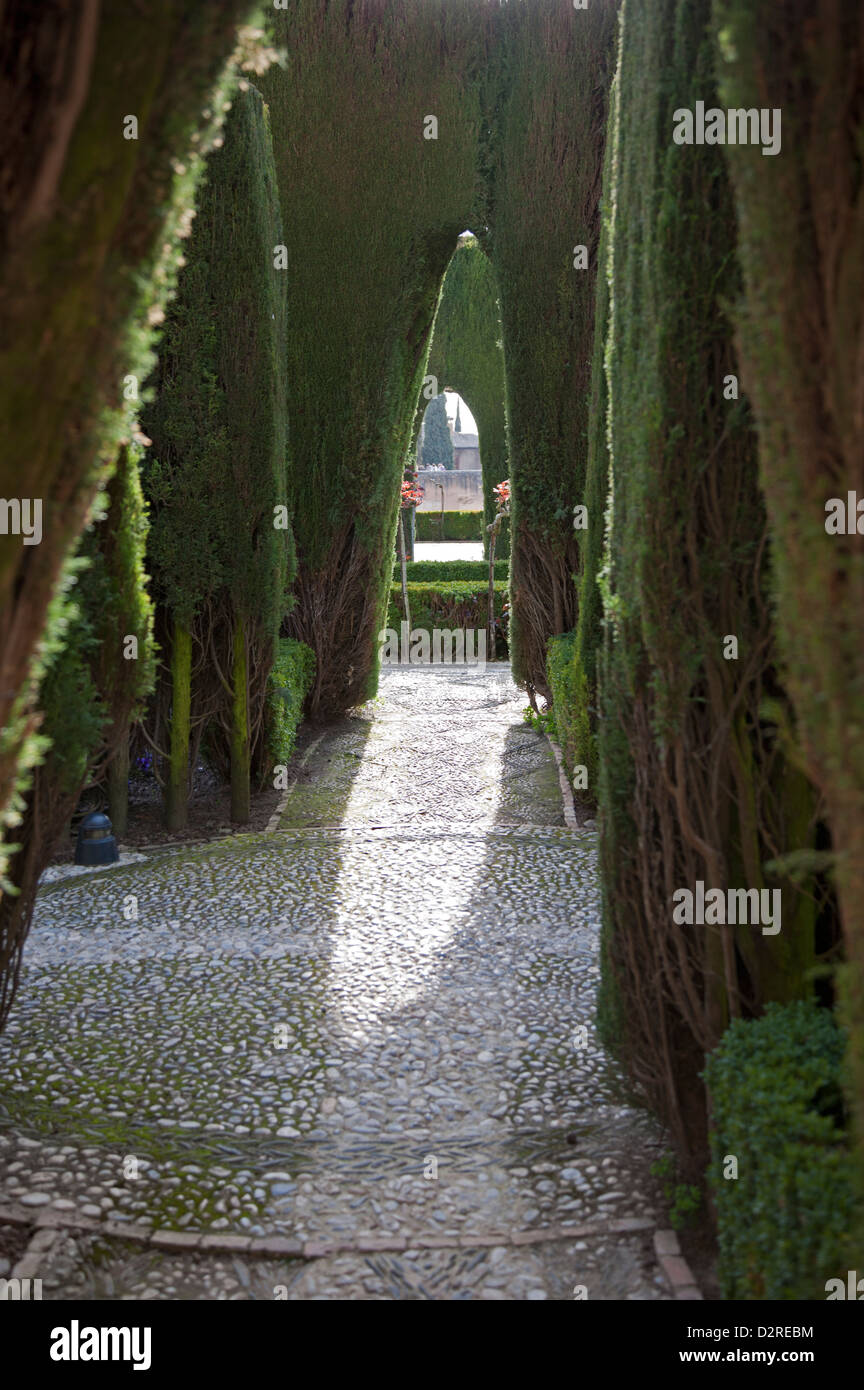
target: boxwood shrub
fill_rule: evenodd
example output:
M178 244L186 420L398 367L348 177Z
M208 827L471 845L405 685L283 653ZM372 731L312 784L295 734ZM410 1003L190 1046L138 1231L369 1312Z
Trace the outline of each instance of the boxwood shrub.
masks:
M846 1278L847 1269L856 1268L849 1235L856 1217L852 1162L845 1133L841 1068L846 1038L829 1011L808 1001L783 1005L771 1002L758 1020L734 1020L709 1058L704 1073L712 1105L711 1162L708 1175L717 1211L719 1255L718 1271L724 1298L752 1300L824 1300L828 1278ZM723 1175L731 1157L737 1160L737 1178Z
M448 561L422 560L408 562L406 566L408 582L439 582L468 581L476 583L488 582L488 561L481 560L473 561L456 559ZM509 560L495 560L494 575L496 580L506 581L509 576ZM400 567L398 561L394 567L393 582L400 583Z
M547 645L547 678L551 692L557 738L562 750L565 764L572 781L576 747L577 696L574 659L576 636L575 632L549 637Z
M263 773L269 777L273 765L286 764L296 744L296 733L301 720L304 702L314 680L316 665L315 653L304 643L290 638L283 638L278 641L276 659L269 675L267 693L267 754Z
M483 542L483 513L479 511L453 511L437 512L431 511L416 511L415 543L440 541L451 542Z

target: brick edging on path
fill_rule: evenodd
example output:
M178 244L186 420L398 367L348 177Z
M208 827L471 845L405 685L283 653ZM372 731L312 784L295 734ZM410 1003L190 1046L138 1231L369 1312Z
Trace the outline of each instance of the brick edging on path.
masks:
M672 1287L676 1300L704 1300L690 1268L681 1251L677 1233L673 1230L658 1230L654 1233L654 1248L661 1266Z
M411 1249L472 1249L508 1246L514 1247L653 1230L651 1218L626 1218L584 1225L561 1225L544 1229L502 1231L453 1236L431 1234L412 1236L361 1236L351 1241L339 1239L315 1239L303 1241L295 1237L252 1237L230 1234L161 1230L79 1215L44 1211L35 1214L22 1206L0 1206L0 1223L37 1227L24 1254L16 1264L9 1277L21 1279L38 1277L40 1261L61 1233L79 1231L113 1239L122 1239L168 1253L246 1254L260 1258L301 1259L309 1261L338 1254L399 1253ZM660 1265L670 1283L675 1299L702 1300L702 1295L682 1255L675 1231L655 1230L653 1243Z
M164 1230L155 1230L130 1224L43 1211L36 1215L21 1206L0 1206L0 1222L37 1227L25 1253L13 1269L11 1277L20 1279L38 1277L39 1257L46 1253L62 1231L81 1231L115 1239L123 1239L169 1253L244 1253L261 1258L292 1258L310 1260L339 1254L398 1253L410 1249L461 1249L529 1245L652 1230L653 1221L643 1218L623 1219L585 1225L564 1225L538 1230L516 1230L453 1236L428 1234L411 1237L361 1236L352 1241L319 1239L303 1241L290 1237L250 1237L237 1235ZM682 1255L675 1232L654 1230L654 1248L676 1299L699 1299L703 1298Z

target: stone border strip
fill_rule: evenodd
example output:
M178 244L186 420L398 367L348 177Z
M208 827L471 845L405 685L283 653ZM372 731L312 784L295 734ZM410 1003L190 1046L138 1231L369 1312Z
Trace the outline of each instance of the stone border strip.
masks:
M48 1226L36 1230L29 1242L24 1254L15 1265L11 1272L9 1277L13 1279L34 1279L39 1277L41 1260L52 1247L60 1234L57 1228Z
M294 1258L310 1260L338 1254L396 1253L411 1249L464 1249L532 1245L653 1230L655 1224L651 1218L626 1218L585 1225L562 1225L543 1229L498 1231L450 1236L429 1233L412 1236L358 1236L353 1240L320 1238L303 1241L295 1237L252 1237L230 1234L157 1230L125 1223L42 1209L38 1214L20 1206L1 1206L0 1223L33 1225L37 1228L26 1252L14 1271L16 1277L33 1277L32 1272L21 1275L20 1270L26 1263L29 1269L31 1256L44 1255L62 1231L82 1231L105 1237L130 1241L168 1252L245 1253L260 1258ZM655 1248L658 1236L675 1233L655 1232Z
M291 784L286 790L264 830L264 834L271 834L278 830L280 820L298 780L296 774ZM299 763L298 772L304 767L308 759L325 736L326 729L306 749Z
M562 752L558 744L547 731L546 736L555 758L562 794L565 823L568 829L577 831L581 828L576 816L573 794L564 765Z
M687 1263L682 1254L676 1232L672 1230L656 1230L654 1236L654 1247L661 1266L672 1287L676 1300L703 1300L703 1296Z

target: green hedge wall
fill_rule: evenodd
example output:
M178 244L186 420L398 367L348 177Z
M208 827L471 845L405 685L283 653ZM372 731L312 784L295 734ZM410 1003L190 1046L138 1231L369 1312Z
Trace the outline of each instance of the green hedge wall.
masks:
M860 4L773 5L740 0L716 0L713 12L718 51L719 106L782 111L782 151L764 158L760 144L726 145L724 153L736 195L745 291L735 309L744 389L751 395L758 429L760 474L770 521L776 617L790 694L802 726L802 753L827 803L848 961L843 982L864 1166L864 741L861 718L864 689L864 553L860 535L826 532L826 502L862 490L862 364L864 357L864 209L862 202L862 151L864 147Z
M278 640L276 656L267 684L266 723L266 742L267 754L263 768L265 776L270 778L274 766L286 764L295 746L297 730L302 718L303 705L314 680L315 668L315 653L304 644L288 637Z
M415 543L440 541L449 542L481 542L483 538L483 512L449 512L417 511L415 515L416 522Z
M584 501L602 162L605 136L607 87L613 73L615 0L592 0L586 9L575 9L571 0L520 0L500 7L500 86L490 114L488 247L499 285L505 361L512 497L511 534L512 655L516 681L547 696L546 661L547 638L576 628L578 595L572 578L579 572L579 535L574 529L574 506ZM573 248L586 248L585 268Z
M761 1019L733 1022L708 1060L704 1073L712 1105L710 1184L717 1210L719 1258L718 1271L725 1299L825 1300L827 1279L841 1278L845 1287L847 1269L858 1267L849 1237L855 1221L854 1171L843 1123L841 1070L845 1041L830 1012L803 1001L787 1005L769 1004ZM723 1175L731 1169L728 1158L737 1159L737 1177Z
M488 621L488 580L483 582L417 583L409 584L408 589L412 628L432 631L436 627L444 629L465 628L486 629ZM391 587L387 625L398 634L403 617L401 585L394 583ZM505 581L495 580L495 618L502 618L509 588Z
M4 118L3 238L0 247L0 414L5 426L0 458L0 496L50 498L42 543L23 547L18 536L0 536L0 643L4 672L0 686L0 876L22 805L20 794L40 751L33 712L41 664L38 656L52 594L99 487L106 482L128 428L127 389L147 376L154 326L169 296L204 154L218 131L228 87L221 74L236 42L236 26L251 9L248 0L225 0L196 8L145 0L133 7L17 5L7 16L3 68L10 99ZM0 978L16 966L15 943L0 939ZM141 139L123 139L124 114L137 113Z
M814 847L818 809L813 790L797 770L790 719L775 661L765 513L759 490L754 430L746 399L727 395L724 387L738 369L728 307L740 292L734 204L720 147L679 147L672 141L673 111L713 100L715 59L709 0L624 1L609 172L611 294L606 352L610 465L607 550L603 574L605 616L598 726L606 990L620 991L625 1034L619 1055L666 1121L690 1167L701 1165L708 1138L701 1065L736 1012L757 1013L767 1001L809 996L815 953L816 894L771 862ZM681 927L671 918L672 893L699 880L718 888L762 888L782 893L782 931L766 936L750 927ZM737 642L736 654L727 658L728 634Z
M448 0L292 0L286 9L269 10L273 41L286 57L258 80L270 110L287 259L288 328L286 346L291 455L296 462L289 484L299 563L295 607L288 621L288 633L314 648L318 660L309 713L335 717L375 693L377 635L386 614L399 502L399 485L408 458L442 280L460 233L475 220L480 94L478 89L487 61L487 5L454 5ZM425 138L426 115L437 119L437 138Z
M597 702L597 658L602 645L603 602L601 588L609 481L608 422L608 392L605 365L610 306L609 255L612 219L613 164L614 139L609 137L605 145L595 317L595 332L592 356L587 461L584 501L589 519L588 529L578 531L580 562L577 639L573 653L574 670L568 684L572 690L573 761L588 768L586 789L573 788L576 799L594 805L598 797ZM609 99L609 132L617 130L618 77L611 84Z
M408 583L468 581L480 583L484 580L488 581L488 561L480 560L476 561L458 560L444 561L425 560L408 562L406 566ZM494 576L496 580L507 581L509 574L509 563L505 558L494 562ZM400 569L398 563L394 567L393 582L400 582Z

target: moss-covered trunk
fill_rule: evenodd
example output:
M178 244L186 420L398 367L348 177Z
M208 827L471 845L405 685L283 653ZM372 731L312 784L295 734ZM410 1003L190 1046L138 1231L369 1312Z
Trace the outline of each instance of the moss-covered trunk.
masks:
M231 820L235 823L245 824L249 821L250 807L250 745L246 635L240 618L235 621L233 637L232 683L232 721L230 747L231 751Z
M174 621L171 659L172 701L170 732L170 751L165 794L165 823L169 830L183 830L187 823L188 808L192 638L190 631L178 620Z
M128 824L129 778L130 756L128 733L122 739L108 766L107 776L108 782L108 797L109 815L115 837L120 838L125 836Z

